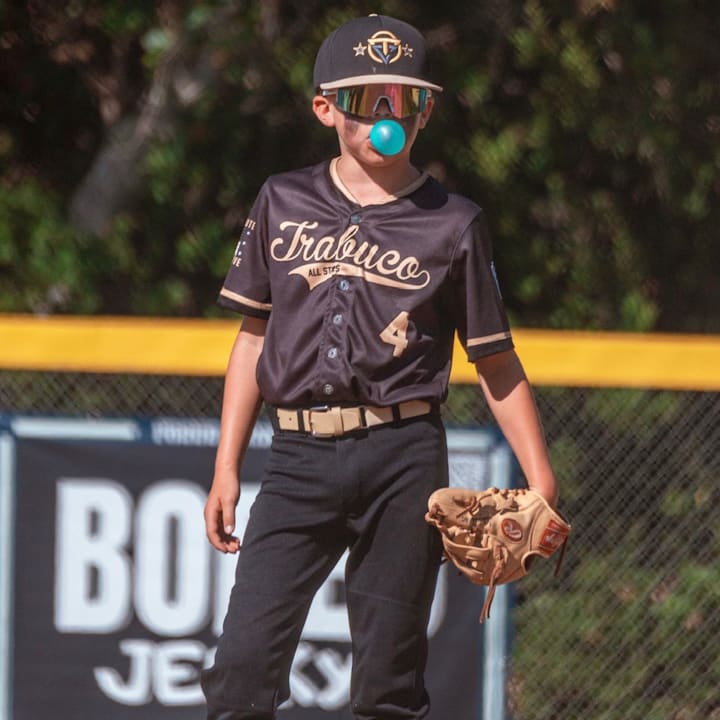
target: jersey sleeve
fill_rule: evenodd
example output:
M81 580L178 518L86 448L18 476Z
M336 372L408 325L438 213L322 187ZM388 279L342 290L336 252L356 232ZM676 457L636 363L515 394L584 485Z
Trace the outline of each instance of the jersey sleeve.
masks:
M268 188L266 183L261 190L244 225L217 301L218 305L242 314L265 319L269 317L272 307L267 249L268 221Z
M454 253L450 274L453 310L456 328L461 342L466 351L469 361L473 362L485 356L512 349L513 343L508 321L494 267L492 255L492 245L484 215L479 213L460 237Z

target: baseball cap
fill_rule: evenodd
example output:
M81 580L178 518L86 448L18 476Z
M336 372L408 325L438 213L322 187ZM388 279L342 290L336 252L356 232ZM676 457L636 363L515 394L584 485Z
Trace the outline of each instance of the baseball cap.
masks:
M313 75L314 87L324 90L370 84L395 83L410 85L440 92L443 88L431 81L428 55L425 41L421 33L409 24L391 17L373 14L369 16L354 19L339 27L324 40L317 54Z

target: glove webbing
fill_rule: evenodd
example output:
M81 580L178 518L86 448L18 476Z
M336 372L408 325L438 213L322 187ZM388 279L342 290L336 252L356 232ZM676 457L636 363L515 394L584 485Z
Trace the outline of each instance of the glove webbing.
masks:
M501 491L495 503L495 508L483 506L478 498L474 498L472 502L457 516L459 520L462 515L469 515L468 524L471 528L488 520L495 514L518 509L513 497ZM493 557L495 561L492 574L489 581L485 599L478 621L482 623L490 617L490 609L494 598L497 580L504 570L507 562L507 552L502 546L495 544L493 548ZM470 552L468 558L472 557Z

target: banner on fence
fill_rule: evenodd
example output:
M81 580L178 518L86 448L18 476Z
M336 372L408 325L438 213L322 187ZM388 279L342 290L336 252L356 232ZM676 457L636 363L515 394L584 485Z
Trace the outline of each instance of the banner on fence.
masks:
M0 674L0 719L30 720L51 715L56 720L84 718L155 720L197 720L202 714L203 697L198 683L200 669L211 661L233 579L235 558L215 552L205 540L202 509L211 478L219 427L215 420L86 420L10 417L0 422L0 532L3 536L0 560ZM438 585L430 626L431 649L427 678L436 717L470 720L502 718L501 683L508 596L501 594L494 602L493 634L484 636L477 621L483 593L444 567ZM343 597L343 561L339 562L314 600L292 668L291 697L281 715L287 720L349 719L348 698L351 660L349 631ZM451 485L504 486L511 485L511 453L502 438L492 429L450 430L449 434ZM239 532L244 526L259 483L272 429L261 421L255 429L242 473L242 492L237 514Z

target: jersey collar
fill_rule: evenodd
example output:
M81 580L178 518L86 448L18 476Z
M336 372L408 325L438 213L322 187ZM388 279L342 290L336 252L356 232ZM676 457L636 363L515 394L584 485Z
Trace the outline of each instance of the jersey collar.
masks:
M414 192L426 182L428 175L426 172L421 172L420 176L410 184L392 194L389 195L371 204L376 205L386 204L394 201L402 197L408 196ZM330 161L329 170L330 177L333 183L340 192L349 200L355 204L360 204L350 191L341 180L337 171L337 167L340 157L335 157Z

